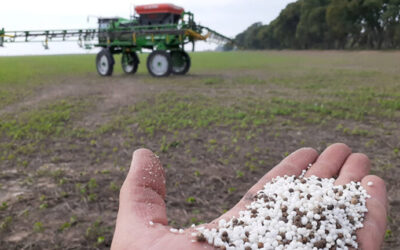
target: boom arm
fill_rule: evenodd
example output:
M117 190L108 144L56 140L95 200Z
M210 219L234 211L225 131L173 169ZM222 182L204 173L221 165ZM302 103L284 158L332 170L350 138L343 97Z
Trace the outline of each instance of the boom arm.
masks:
M17 43L24 42L39 42L43 43L44 47L48 49L48 41L71 41L71 38L78 38L74 40L80 41L80 46L84 42L90 41L96 38L98 31L95 29L83 29L61 30L49 30L27 31L10 31L6 32L3 28L0 32L0 47L6 42L13 42ZM35 38L45 38L45 40L35 40Z
M218 43L216 44L234 43L233 39L227 37L207 27L202 26L198 26L202 29L207 31L208 33L208 40L211 42Z

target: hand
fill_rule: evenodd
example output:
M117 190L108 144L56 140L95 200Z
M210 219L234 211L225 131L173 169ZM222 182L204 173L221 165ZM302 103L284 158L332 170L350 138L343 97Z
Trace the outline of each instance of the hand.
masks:
M117 250L130 249L213 249L213 247L205 243L191 242L193 229L186 229L183 234L169 232L171 228L167 225L166 206L164 200L166 192L165 185L165 176L160 161L151 151L144 149L135 151L129 172L120 192L120 202L115 231L111 249ZM246 205L251 203L253 197L266 183L276 176L293 175L299 175L310 163L314 164L306 173L306 177L313 175L324 178L337 177L336 184L341 185L354 181L361 181L361 184L371 196L367 201L368 212L365 219L363 228L357 231L358 241L362 249L379 249L383 241L386 225L387 201L385 184L383 180L376 176L367 176L370 168L370 161L364 154L352 153L350 148L343 144L334 144L329 147L319 156L315 150L310 148L303 148L296 151L287 157L264 176L258 183L253 186L236 206L219 218L203 226L208 227L216 227L219 220L223 218L228 220L234 216L238 217L239 211L244 210ZM366 186L369 181L373 182L373 186ZM149 225L150 220L155 225Z

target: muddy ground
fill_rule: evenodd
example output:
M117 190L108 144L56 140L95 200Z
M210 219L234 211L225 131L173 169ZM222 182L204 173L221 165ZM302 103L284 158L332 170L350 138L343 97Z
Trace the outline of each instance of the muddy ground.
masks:
M399 225L400 215L400 163L398 150L400 146L399 114L400 108L389 118L369 113L361 120L343 116L334 116L318 121L308 122L306 117L295 116L296 108L288 114L283 110L277 111L271 122L235 127L242 118L235 118L234 123L214 121L202 126L166 126L167 121L162 121L150 132L146 130L140 120L128 120L132 118L146 116L146 112L162 114L163 110L151 109L173 98L200 107L190 112L199 112L207 105L196 100L204 97L216 100L210 106L236 108L237 100L253 100L262 104L266 100L278 97L297 100L301 103L313 99L317 93L314 89L300 88L305 80L295 72L289 80L295 84L282 84L275 82L285 71L272 71L263 68L252 70L224 70L209 72L196 71L182 77L173 76L167 79L153 79L144 72L134 76L117 74L110 78L100 78L95 73L84 76L66 76L53 79L54 83L35 87L32 93L17 102L7 105L0 110L0 116L17 118L33 110L39 110L62 99L75 104L80 108L64 124L66 131L60 134L51 133L39 140L25 137L10 141L15 146L4 147L10 152L1 159L0 214L0 249L106 249L110 246L117 213L119 189L128 171L132 153L136 148L147 147L158 153L165 168L167 179L167 195L166 200L169 224L175 227L182 227L209 221L217 217L234 205L255 182L289 153L303 146L313 147L320 151L333 142L345 142L355 151L369 154L373 164L373 173L381 176L387 183L390 209L384 249L396 249L400 247ZM345 66L357 70L360 63L356 59ZM400 75L394 65L390 72L395 79L400 79ZM379 71L379 65L372 64L362 70ZM27 152L16 150L31 143L34 148ZM387 84L399 87L399 83L390 79ZM306 57L326 57L316 52ZM2 143L12 139L2 136ZM339 55L336 60L345 60ZM319 93L323 93L324 89L318 89ZM253 104L247 103L250 110Z

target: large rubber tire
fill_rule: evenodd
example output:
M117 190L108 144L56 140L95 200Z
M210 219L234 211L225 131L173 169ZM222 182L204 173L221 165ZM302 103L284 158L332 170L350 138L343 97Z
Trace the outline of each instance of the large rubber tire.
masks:
M138 69L139 59L135 51L131 53L124 53L122 54L121 63L123 71L127 74L134 74L136 73Z
M191 60L189 55L184 51L173 51L169 54L171 55L172 69L172 73L176 75L185 75L189 70L191 66Z
M170 75L171 74L172 66L170 54L165 51L154 51L148 56L147 61L147 67L148 71L152 76L157 77L165 77Z
M102 49L97 55L96 60L96 64L97 72L102 76L110 76L112 75L115 62L112 53L107 49Z

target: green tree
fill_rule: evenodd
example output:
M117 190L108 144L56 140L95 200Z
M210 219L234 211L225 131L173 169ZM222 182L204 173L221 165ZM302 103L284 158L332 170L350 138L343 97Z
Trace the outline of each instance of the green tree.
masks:
M264 25L260 22L254 24L236 37L236 44L239 48L250 49L283 49L287 48L300 49L363 49L400 48L400 0L299 0L293 3L288 4L286 8L282 10L279 16L268 25Z
M383 41L383 33L384 29L382 19L382 11L384 4L383 0L365 0L361 2L359 8L361 20L361 23L363 27L361 37L362 38L361 43L363 45L367 48L373 48L380 49Z
M299 48L298 42L295 36L300 19L301 15L301 8L304 1L297 1L297 2L289 4L287 6L280 14L276 20L269 25L272 26L272 37L275 41L279 41L277 47L282 48Z
M257 40L257 34L262 24L261 22L257 22L252 25L245 31L236 36L236 43L240 48L244 48L246 49L250 48L255 49L259 49L260 47L260 41Z
M331 43L333 43L334 48L339 49L344 49L346 45L349 41L348 41L351 37L353 33L359 33L361 28L355 22L357 18L353 16L350 10L349 1L347 0L333 0L331 4L327 8L326 15L326 19L330 34Z
M317 48L326 48L330 46L326 43L329 42L326 38L328 28L326 20L326 9L331 0L305 0L301 7L301 14L299 23L297 27L296 33L296 37L299 43L300 48L304 49Z
M385 31L384 40L384 47L387 48L400 48L400 0L388 0L390 1L385 1L384 8L382 15L382 19L384 26Z

